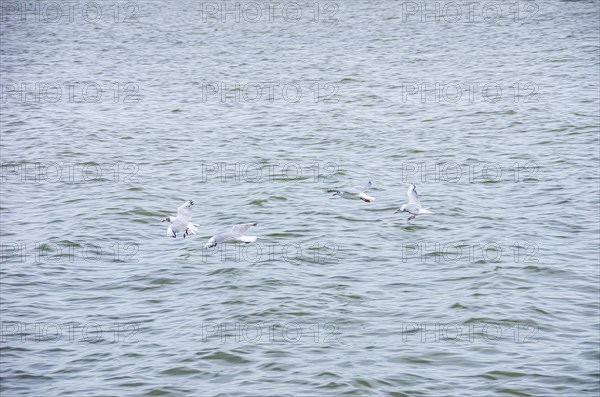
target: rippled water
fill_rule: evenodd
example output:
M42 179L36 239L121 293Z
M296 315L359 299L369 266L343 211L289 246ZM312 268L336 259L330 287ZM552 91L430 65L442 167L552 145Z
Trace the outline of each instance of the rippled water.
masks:
M186 1L119 3L94 2L83 19L81 2L69 21L66 5L59 23L44 23L54 15L45 2L2 3L1 48L2 85L2 298L1 389L3 396L197 395L202 396L445 396L449 395L596 396L599 390L598 150L599 68L598 2L592 1L518 2L519 15L511 2L481 3L469 19L464 3L461 21L447 3L439 2L442 17L435 21L435 4L423 11L412 3L387 0L316 3L293 4L253 23L252 3L240 2L240 23L229 13L220 21L220 3ZM260 238L254 246L229 245L217 252L201 248L210 236L236 223L258 221L253 231ZM194 220L201 232L187 239L167 239L163 220L188 198L194 200ZM405 201L408 182L416 182L423 204L435 214L407 223L405 214L393 214ZM373 204L335 198L323 191L371 179ZM52 87L36 97L36 83L62 86L60 98ZM102 19L94 20L94 4L102 10ZM304 9L301 20L293 23L297 7ZM12 7L26 7L24 21ZM103 91L99 102L92 102L99 86ZM492 7L499 7L504 15L496 19ZM259 83L264 96L253 101Z

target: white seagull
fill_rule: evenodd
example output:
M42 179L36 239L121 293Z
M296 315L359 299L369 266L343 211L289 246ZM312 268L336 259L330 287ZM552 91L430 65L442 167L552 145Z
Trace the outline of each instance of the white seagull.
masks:
M192 200L187 200L183 205L178 208L176 217L169 217L165 218L162 222L169 222L170 224L167 230L166 236L176 238L177 234L183 232L183 236L184 238L188 236L190 232L196 234L198 230L195 225L191 223L192 213L192 207L194 204Z
M251 227L258 225L255 221L254 223L240 224L234 225L229 232L216 235L210 238L208 242L205 245L206 248L211 248L223 243L231 241L240 241L246 243L252 243L257 240L257 236L248 236L243 234Z
M375 200L373 197L367 195L365 192L372 187L372 182L370 181L364 185L360 185L347 189L340 189L342 190L334 189L330 189L326 191L329 193L334 193L333 196L339 196L343 198L350 199L360 199L365 202L369 203Z
M407 212L412 215L407 219L407 223L408 222L413 219L418 215L427 214L431 214L431 212L426 209L424 209L421 205L416 188L415 184L410 184L407 194L408 194L408 204L402 205L400 209L394 213L403 212Z

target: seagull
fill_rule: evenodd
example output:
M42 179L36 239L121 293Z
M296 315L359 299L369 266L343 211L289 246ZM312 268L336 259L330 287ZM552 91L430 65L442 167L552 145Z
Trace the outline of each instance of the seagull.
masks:
M243 234L251 227L258 225L255 221L254 223L238 224L233 226L229 232L218 234L210 238L208 242L205 245L206 248L211 248L216 246L219 244L231 241L240 241L246 243L252 243L257 240L257 236L247 236Z
M333 196L339 196L343 198L350 199L356 199L358 198L368 203L375 200L373 197L369 196L364 192L369 189L370 189L372 185L372 181L370 181L364 185L360 185L352 187L353 188L339 190L335 189L330 189L326 191L329 193L334 193Z
M183 205L178 208L176 217L169 217L165 218L162 222L169 222L170 224L167 230L166 236L176 238L177 233L183 232L183 237L186 238L190 233L196 234L198 230L195 225L191 223L192 211L192 207L194 204L192 200L187 200Z
M394 213L403 212L407 212L412 215L407 220L408 223L418 215L427 214L431 214L431 212L426 209L422 208L415 185L410 183L407 195L408 193L408 204L402 205L400 209L399 209Z

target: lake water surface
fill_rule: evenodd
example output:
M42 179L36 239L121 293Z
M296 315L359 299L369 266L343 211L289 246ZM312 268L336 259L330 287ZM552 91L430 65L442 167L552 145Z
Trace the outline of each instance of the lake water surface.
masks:
M364 1L279 3L168 1L80 2L71 7L61 2L2 2L1 47L2 94L1 141L2 172L1 355L1 396L561 396L597 396L600 389L599 346L599 5L597 1L483 2L477 4L441 2ZM260 238L254 246L226 245L216 250L202 249L209 237L244 222L259 222L251 231ZM189 238L167 239L164 219L190 198L199 233ZM416 183L423 205L434 213L407 223L407 215L393 212L406 202L408 182ZM372 204L333 197L324 190L370 181Z

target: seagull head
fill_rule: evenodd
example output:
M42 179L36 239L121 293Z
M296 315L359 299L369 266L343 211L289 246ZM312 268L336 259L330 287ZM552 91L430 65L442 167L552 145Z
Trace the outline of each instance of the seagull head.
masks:
M190 207L194 205L194 202L192 200L188 200L187 202L186 200L185 206L186 206Z
M170 217L166 217L166 218L161 221L161 222L165 222L165 221L170 223L171 222L171 218Z

